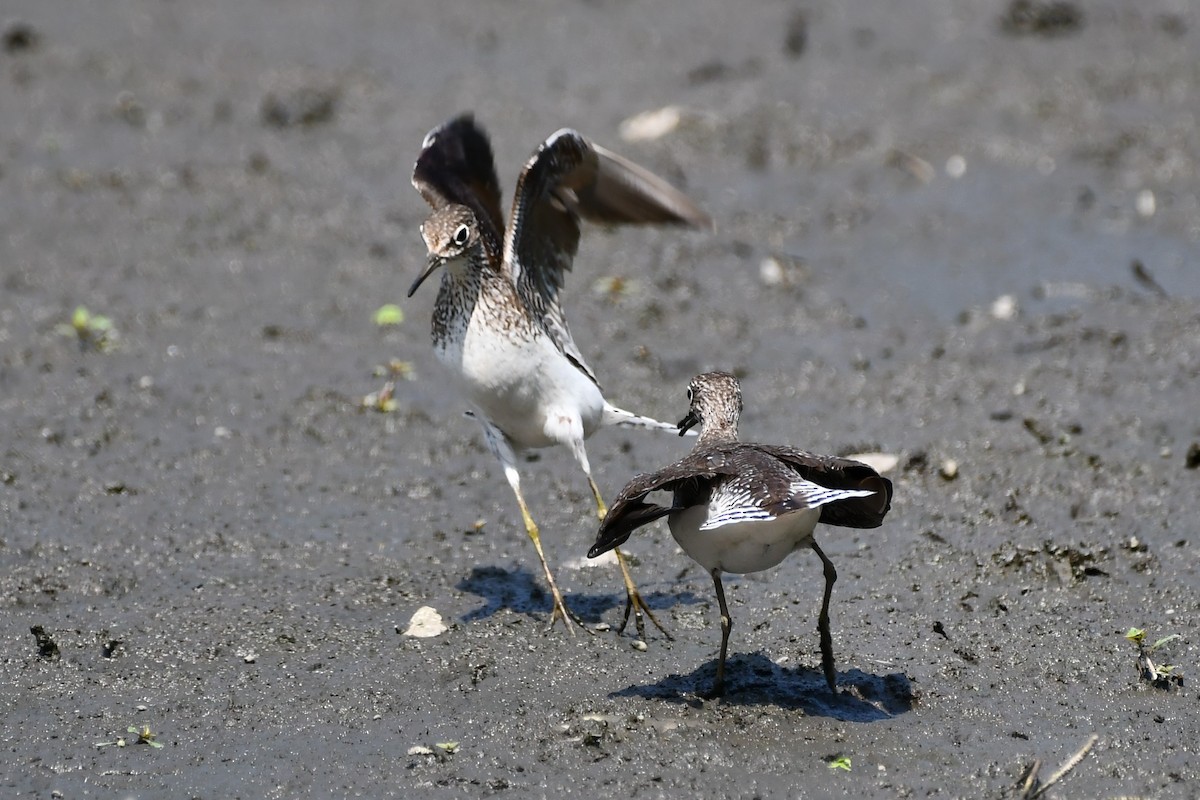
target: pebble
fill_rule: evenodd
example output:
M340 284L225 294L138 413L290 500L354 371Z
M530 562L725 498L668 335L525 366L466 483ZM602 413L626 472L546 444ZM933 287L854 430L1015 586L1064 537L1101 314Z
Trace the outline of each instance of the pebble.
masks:
M958 476L959 468L957 461L950 459L946 459L940 464L939 473L942 478L948 481L953 480Z

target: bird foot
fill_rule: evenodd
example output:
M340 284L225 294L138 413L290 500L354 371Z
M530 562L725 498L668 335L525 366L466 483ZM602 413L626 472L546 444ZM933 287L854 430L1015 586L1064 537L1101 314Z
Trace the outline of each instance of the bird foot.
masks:
M636 588L631 591L627 591L627 601L622 622L618 629L618 634L623 633L632 614L634 618L638 637L642 641L646 641L644 617L648 617L651 621L668 640L673 640L672 636L667 630L657 619Z
M584 624L583 620L570 609L566 605L560 593L555 590L554 595L554 608L551 620L547 628L547 632L553 629L556 622L561 618L568 633L575 636L577 626L591 634L595 634L594 630Z

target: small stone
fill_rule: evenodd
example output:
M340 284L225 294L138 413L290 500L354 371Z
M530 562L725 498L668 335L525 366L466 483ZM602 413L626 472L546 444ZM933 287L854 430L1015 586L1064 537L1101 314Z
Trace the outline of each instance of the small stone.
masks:
M25 21L11 21L6 25L2 35L3 48L5 52L10 53L33 50L40 42L40 35L34 27Z
M1200 442L1193 442L1186 453L1185 460L1185 467L1188 469L1195 469L1200 468Z
M434 751L429 747L422 745L416 745L411 747L407 751L407 755L413 756L420 755L434 755Z
M950 481L956 479L959 471L959 467L956 461L952 459L946 459L941 464L939 470L940 476L945 480Z
M640 652L644 652L647 651L648 647L647 643L643 640L637 639L631 643L632 648Z
M802 9L796 9L789 18L786 26L784 44L784 53L795 60L802 55L807 47L808 42L809 24L807 12Z
M280 93L270 92L263 99L260 111L263 122L270 127L285 128L301 126L307 127L328 122L334 118L339 95L337 89L318 87L301 87Z

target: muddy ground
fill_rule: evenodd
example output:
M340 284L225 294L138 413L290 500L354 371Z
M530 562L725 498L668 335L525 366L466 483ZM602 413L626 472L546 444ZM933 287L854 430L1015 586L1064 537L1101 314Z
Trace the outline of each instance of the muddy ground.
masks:
M1049 796L1085 798L1198 796L1200 416L1200 18L1187 2L972 3L637 1L481 3L162 2L78 3L5 0L0 71L0 697L0 793L7 797L1001 797L1038 758L1044 780L1095 733L1097 745ZM687 379L705 368L735 369L744 377L746 437L839 453L875 451L896 455L894 510L878 531L824 530L819 539L841 572L832 607L840 693L823 688L816 632L820 563L804 552L769 573L726 580L734 620L730 696L704 702L720 636L710 581L657 525L630 540L639 581L674 637L548 632L549 600L508 488L432 357L427 335L433 288L403 297L424 256L416 228L426 210L407 178L425 131L467 108L491 129L505 186L541 138L567 124L682 184L717 220L717 232L588 230L567 294L575 335L615 403L671 421L683 415ZM595 530L586 485L566 450L554 450L525 465L525 486L570 603L591 623L618 624L623 600L615 567L584 563ZM687 444L672 436L603 431L588 443L599 483L610 496L634 473L673 460ZM1139 677L1129 627L1177 638L1151 655L1184 676L1157 688ZM654 139L626 139L622 121L672 104L682 109L678 127ZM411 363L389 412L362 408L392 359ZM450 628L431 640L402 635L417 608L436 607ZM406 321L383 329L371 317L384 302L401 303ZM159 749L126 731L147 726Z

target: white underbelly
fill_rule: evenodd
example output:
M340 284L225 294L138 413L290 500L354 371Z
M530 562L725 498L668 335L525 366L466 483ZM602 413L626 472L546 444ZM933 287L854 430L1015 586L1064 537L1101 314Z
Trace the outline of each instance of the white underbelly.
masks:
M545 336L513 339L488 335L486 329L472 328L459 340L435 344L435 354L458 380L469 400L519 448L539 448L567 442L574 436L588 437L600 426L603 415L604 399L598 387L559 352Z
M718 568L726 572L741 574L768 569L778 564L797 548L807 546L812 540L812 534L820 516L820 508L797 511L772 519L733 523L707 530L699 530L708 518L707 505L699 505L669 515L668 521L673 537L688 555L707 570Z

